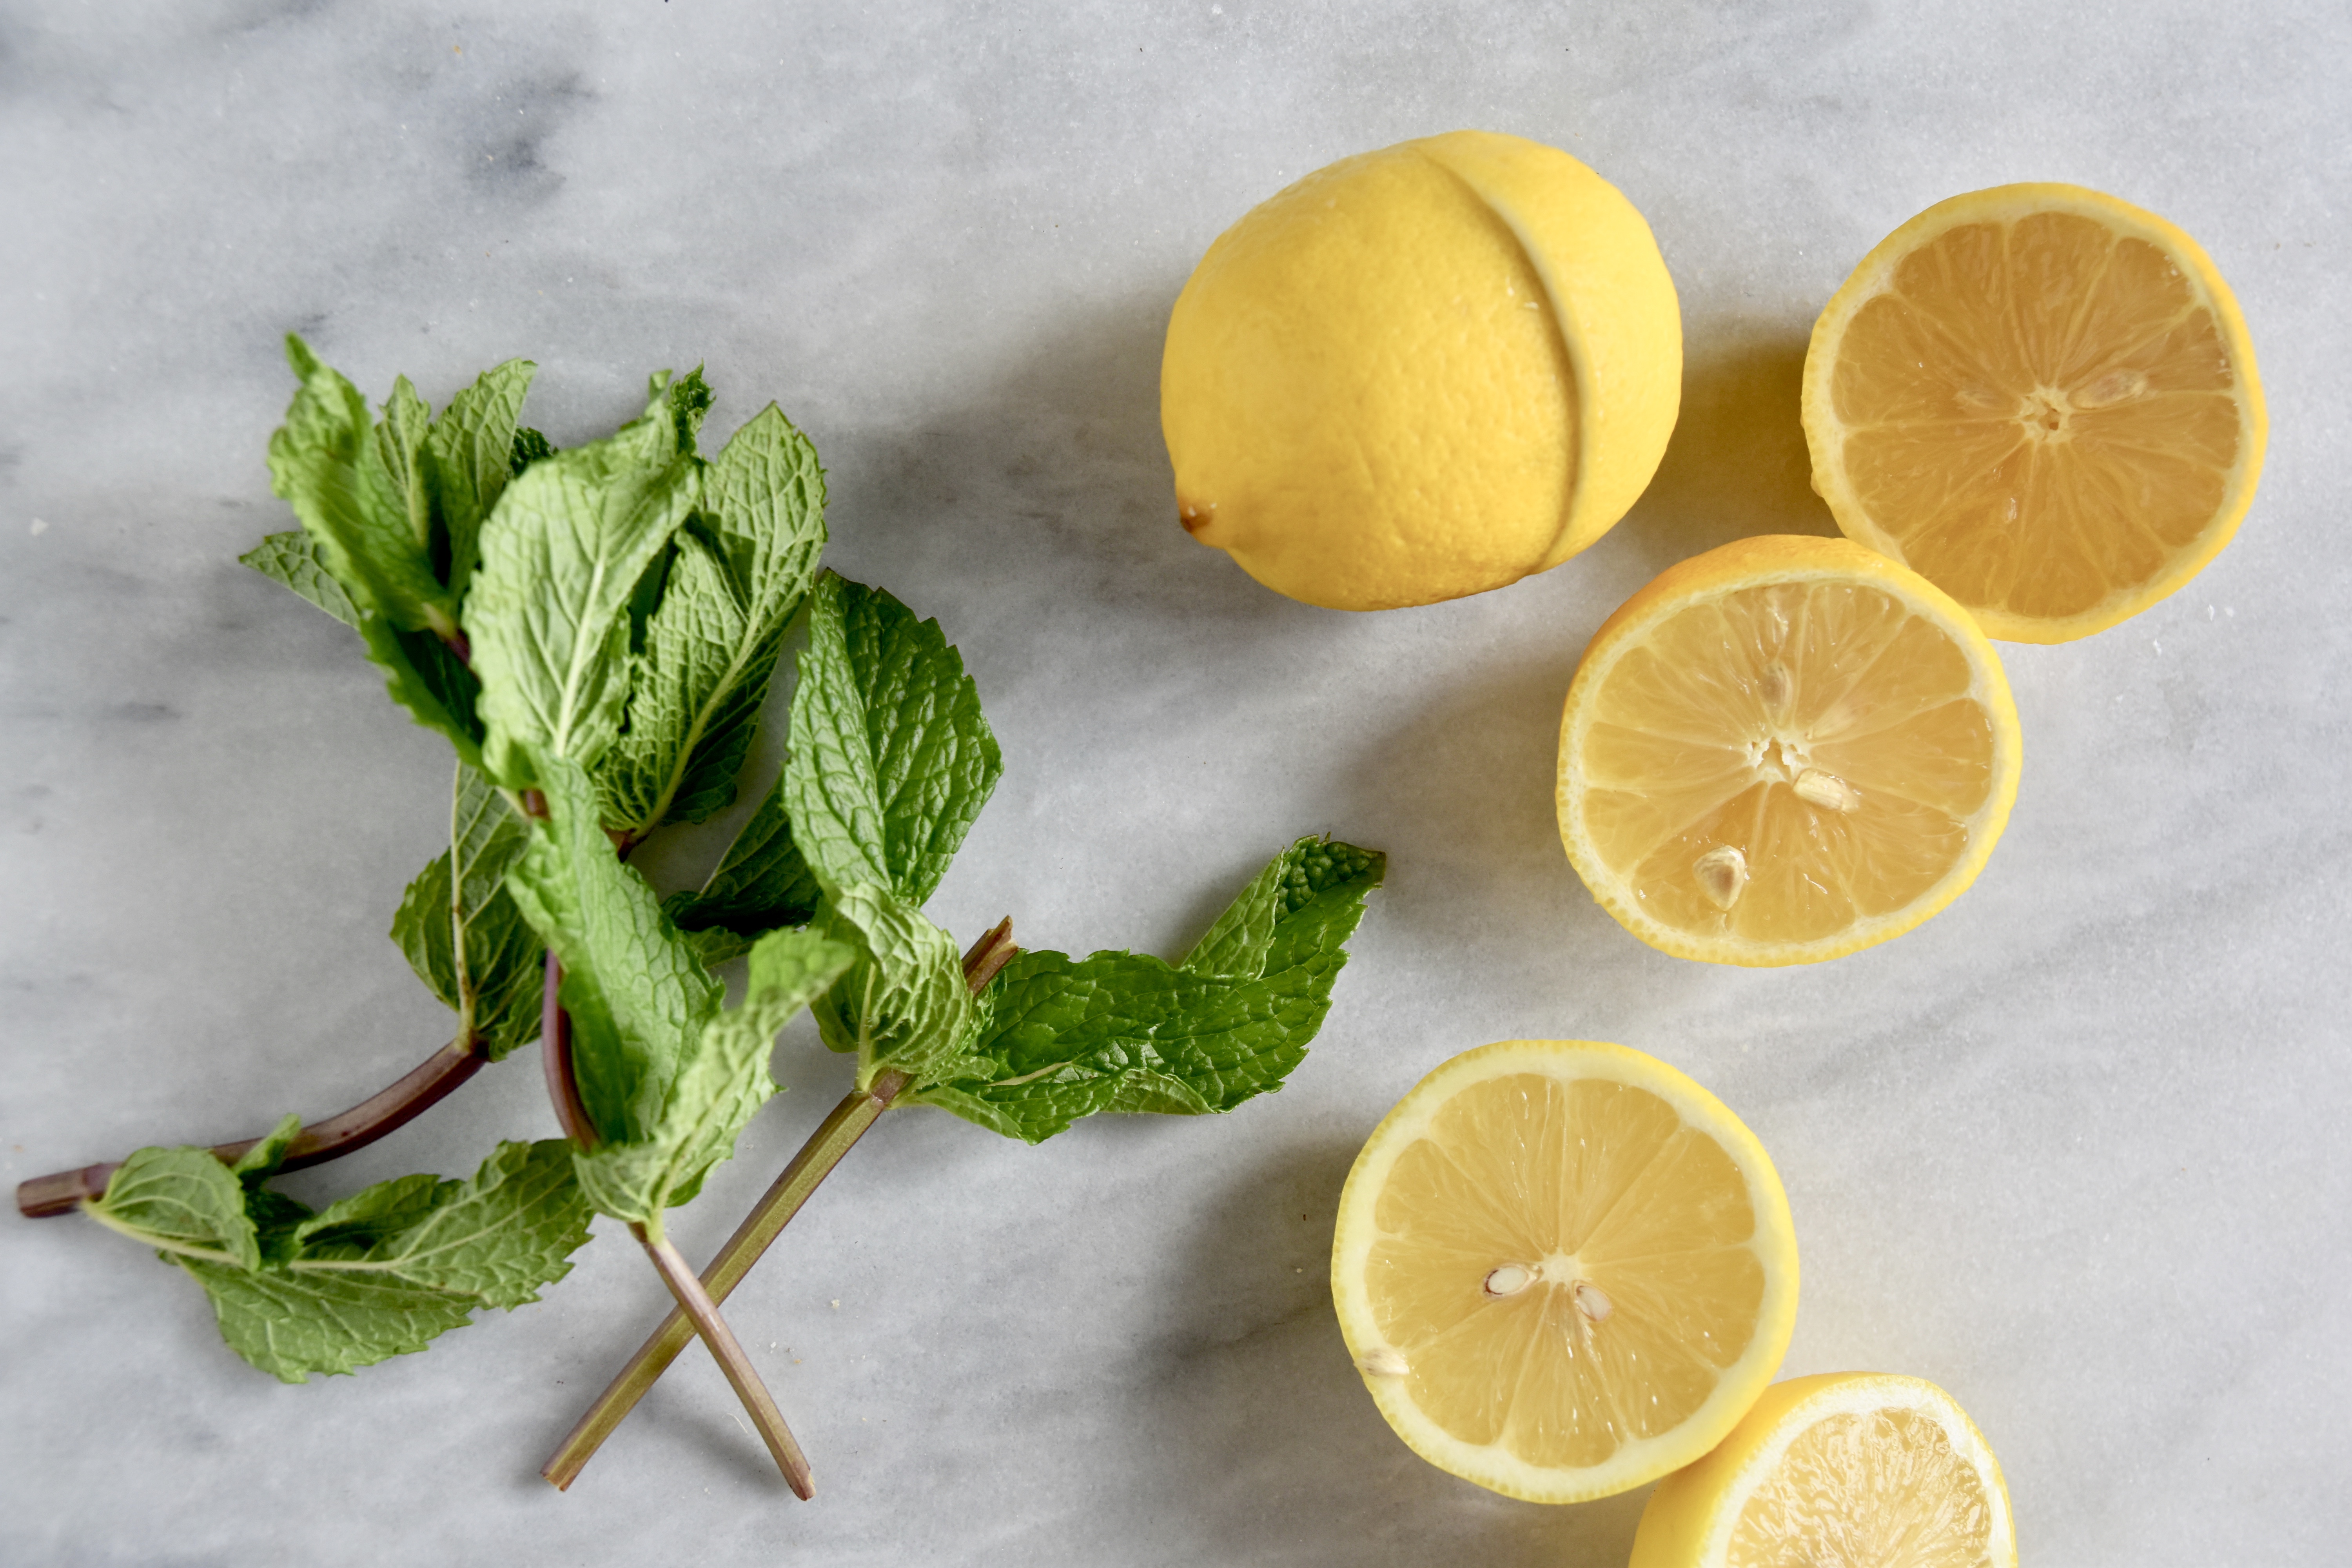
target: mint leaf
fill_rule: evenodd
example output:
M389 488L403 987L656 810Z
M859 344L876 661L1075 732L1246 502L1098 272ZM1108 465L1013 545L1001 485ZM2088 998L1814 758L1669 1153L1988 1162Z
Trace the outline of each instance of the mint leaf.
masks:
M800 851L821 876L838 886L877 885L919 906L935 888L1002 773L1000 749L981 711L977 690L935 621L921 621L891 595L825 574L810 599L808 646L802 651L791 719L791 749L781 786Z
M292 507L331 572L360 608L386 617L397 629L448 635L456 630L455 601L433 573L428 552L429 537L416 530L404 478L386 459L388 450L399 465L411 439L422 439L415 412L403 403L399 383L381 437L361 395L345 378L319 361L299 337L289 335L286 353L301 384L268 450L273 489Z
M306 1383L311 1372L347 1373L399 1354L422 1351L439 1334L471 1321L472 1299L374 1275L295 1273L276 1268L246 1270L193 1258L174 1259L205 1289L226 1342L248 1363L288 1383Z
M144 1148L131 1154L113 1173L103 1195L84 1205L85 1211L102 1225L169 1255L213 1259L241 1269L259 1267L260 1254L255 1226L246 1212L246 1186L208 1148Z
M782 633L807 595L824 539L823 477L809 442L771 405L736 433L705 473L702 506L680 535L660 601L646 625L644 652L636 659L625 729L601 771L610 824L635 837L666 821L698 821L728 804L773 669Z
M518 476L534 462L553 455L556 450L541 431L523 426L515 432L509 458L510 476Z
M427 435L423 447L424 462L445 531L446 564L442 573L453 596L462 600L478 561L480 529L513 473L516 445L525 433L516 429L520 407L536 370L532 362L513 358L482 374L471 385L457 394ZM547 449L544 437L538 437L540 456Z
M379 615L364 615L360 628L368 658L384 670L388 693L421 726L438 732L450 742L461 763L478 767L484 730L476 711L481 684L461 657L434 633L399 630Z
M645 650L634 658L625 728L598 769L607 822L635 839L668 820L699 820L728 803L777 656L783 626L756 621L737 595L709 547L689 533L679 534L659 605L647 622Z
M346 592L326 566L316 542L304 531L299 529L267 536L260 544L238 558L240 563L281 584L320 609L355 629L361 626L361 614Z
M666 906L682 930L706 934L707 951L723 951L733 944L717 942L716 932L746 940L779 927L805 923L823 897L823 889L794 843L781 776L731 845L702 891L675 894Z
M438 857L409 885L390 932L425 984L458 1015L458 1037L477 1041L492 1061L537 1037L540 1025L543 947L504 888L506 872L529 843L529 828L480 773L460 763L457 770L451 809L451 849Z
M690 1196L711 1164L730 1157L742 1129L777 1088L767 1065L777 1032L846 970L855 956L848 947L806 931L775 932L751 948L745 1003L714 1016L705 1026L690 1058L674 1081L653 1136L639 1142L606 1144L575 1153L574 1164L583 1194L599 1212L644 1226L656 1241L663 1236L663 1210Z
M539 459L510 482L479 533L480 560L464 609L474 669L483 687L478 710L484 724L483 766L496 782L516 789L534 784L533 756L569 758L583 765L593 763L619 734L629 672L631 596L698 500L700 461L678 443L681 417L671 406L666 376L656 376L647 414L609 438Z
M374 454L382 470L380 479L404 516L412 544L432 575L436 591L445 588L437 573L432 573L435 511L430 481L425 472L423 450L431 422L429 408L417 395L405 375L396 377L380 424L375 428ZM457 595L436 593L435 597L455 606Z
M903 1071L919 1081L935 1076L940 1064L955 1059L977 1017L974 1001L963 980L958 950L950 935L924 917L913 904L880 886L860 885L834 890L807 929L847 946L857 957L853 968L813 1007L824 1041L835 1051L855 1052L859 1059L857 1083L866 1088L885 1068Z
M666 917L643 875L618 860L599 822L597 792L580 765L560 755L537 760L551 820L532 827L528 847L506 874L506 886L526 921L554 952L565 970L560 997L572 1017L575 1079L583 1103L601 1140L618 1143L643 1142L654 1135L675 1080L708 1018L717 1011L721 995L690 943Z
M538 1299L538 1289L569 1272L569 1255L587 1240L589 1211L572 1179L567 1142L553 1139L535 1143L502 1143L468 1183L411 1175L383 1183L279 1230L281 1242L268 1261L230 1262L191 1252L173 1257L207 1290L226 1341L250 1363L289 1383L305 1382L311 1373L346 1373L399 1353L422 1350L436 1335L467 1322L479 1306L511 1308Z
M297 1272L386 1275L507 1310L538 1300L538 1289L569 1272L568 1256L587 1239L587 1208L572 1181L569 1143L555 1138L532 1143L502 1142L468 1182L441 1181L426 1191L417 1184L431 1178L402 1177L338 1203L304 1223L296 1232L303 1252L287 1267Z
M1331 987L1346 960L1344 943L1360 919L1363 897L1382 879L1383 856L1311 837L1290 846L1254 879L1178 968L1149 955L1104 951L1081 961L1053 952L1024 952L1012 961L989 990L985 1017L962 1058L940 1064L935 1082L914 1096L1011 1136L1038 1142L1084 1116L1104 1111L1187 1113L1224 1110L1280 1085L1328 1015Z

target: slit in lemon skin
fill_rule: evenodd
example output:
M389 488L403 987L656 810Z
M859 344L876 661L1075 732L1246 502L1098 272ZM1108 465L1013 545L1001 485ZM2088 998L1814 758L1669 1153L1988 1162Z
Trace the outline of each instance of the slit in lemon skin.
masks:
M1672 567L1626 601L1594 637L1573 676L1563 713L1557 786L1559 826L1569 858L1601 906L1642 941L1676 956L1752 967L1819 962L1902 935L1950 903L1981 870L2007 820L2021 772L2018 720L1997 655L1969 614L1922 577L1846 539L1768 536L1737 542Z
M1517 137L1467 130L1397 144L1327 165L1260 204L1211 244L1171 310L1161 370L1161 415L1183 527L1278 593L1329 608L1372 609L1426 604L1498 587L1562 562L1593 542L1628 510L1656 468L1674 424L1680 396L1681 323L1672 282L1645 221L1620 192L1568 153Z
M1891 1374L1843 1373L1798 1378L1769 1386L1720 1446L1659 1482L1638 1525L1629 1568L2016 1568L2014 1527L2001 1469L1983 1435L1948 1393L1923 1379Z
M2084 637L2136 615L2183 586L2229 542L2252 504L2267 440L2267 414L2250 337L2234 299L2207 254L2179 227L2115 197L2071 184L2026 183L1957 195L1910 219L1869 253L1821 313L1808 352L1801 404L1814 483L1845 535L1915 568L1966 606L1994 638L2046 643Z
M1699 1456L1734 1425L1778 1366L1793 1322L1798 1277L1793 1230L1778 1177L1754 1136L1709 1093L1663 1062L1622 1047L1582 1041L1507 1041L1462 1054L1433 1071L1385 1118L1360 1152L1342 1196L1334 1243L1333 1293L1344 1336L1372 1397L1401 1438L1431 1463L1486 1488L1533 1501L1576 1502L1636 1487Z

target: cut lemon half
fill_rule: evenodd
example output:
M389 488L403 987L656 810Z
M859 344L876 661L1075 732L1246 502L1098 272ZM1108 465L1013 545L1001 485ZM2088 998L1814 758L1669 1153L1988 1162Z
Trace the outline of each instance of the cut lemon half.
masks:
M1618 1045L1520 1040L1491 1045L1459 1055L1427 1076L1380 1124L1358 1157L1341 1197L1334 1243L1333 1296L1344 1339L1379 1408L1406 1444L1440 1468L1510 1497L1570 1503L1623 1491L1691 1462L1729 1432L1777 1369L1792 1331L1798 1288L1797 1255L1787 1198L1757 1139L1711 1094L1666 1064Z
M1946 1392L1916 1377L1847 1373L1798 1378L1769 1388L1721 1447L1659 1483L1639 1524L1629 1568L2009 1568L2016 1563L2013 1523L2000 1467L1980 1432Z
M1826 960L1888 939L1921 923L1964 890L1986 861L2011 808L2021 765L2018 720L1997 656L1969 613L1919 575L1848 540L1766 535L1737 542L1671 567L1619 607L1591 642L1573 677L1564 710L1558 778L1558 818L1569 858L1603 908L1643 942L1675 955L1748 966Z
M2111 626L2178 590L2230 541L2254 496L2268 426L2252 346L2234 299L2203 250L2173 225L2111 196L2074 185L2030 183L1958 195L1914 217L1872 250L1825 308L1811 335L1801 398L1815 487L1848 536L1909 564L1971 610L1993 637L2042 643L2070 640Z

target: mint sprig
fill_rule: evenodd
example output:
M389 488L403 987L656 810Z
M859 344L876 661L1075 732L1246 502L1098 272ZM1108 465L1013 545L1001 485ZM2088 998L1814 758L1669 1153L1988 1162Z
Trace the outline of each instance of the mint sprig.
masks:
M303 527L265 539L245 561L357 631L397 703L450 740L458 763L446 810L449 843L408 886L391 931L423 982L456 1013L456 1039L409 1078L342 1116L219 1149L161 1148L35 1183L42 1213L75 1203L196 1278L238 1354L289 1382L418 1349L483 1306L518 1306L565 1272L594 1212L627 1226L680 1306L545 1471L562 1485L692 1333L706 1341L795 1490L809 1496L808 1465L716 1305L882 1110L925 1103L1032 1143L1097 1113L1218 1114L1283 1084L1321 1025L1381 857L1325 837L1302 838L1276 855L1180 963L1125 952L1019 953L1005 921L966 952L924 912L1003 769L975 683L940 627L880 589L819 574L826 483L812 446L771 405L706 459L697 443L713 396L699 374L651 376L644 414L611 437L559 451L519 421L532 367L517 359L484 374L436 416L404 378L377 411L296 338L288 342L299 386L269 453L272 481ZM315 1214L269 1185L276 1174L367 1142L538 1036L566 1139L501 1145L469 1182L418 1174L379 1184ZM666 1237L667 1210L692 1198L771 1095L773 1038L805 1006L827 1046L855 1058L854 1088L700 1279ZM706 883L664 901L626 856L664 825L702 820L733 798L781 649L801 624L784 766ZM732 1007L710 966L746 956L747 982Z

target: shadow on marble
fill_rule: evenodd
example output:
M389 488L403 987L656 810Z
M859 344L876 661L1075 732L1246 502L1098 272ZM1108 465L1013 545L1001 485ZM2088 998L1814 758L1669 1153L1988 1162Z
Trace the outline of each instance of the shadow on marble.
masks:
M849 572L887 561L893 579L962 577L989 589L1045 582L1055 592L1131 616L1223 623L1277 620L1299 608L1257 586L1220 552L1201 547L1185 534L1174 515L1173 481L1159 425L1158 368L1171 290L1074 306L1059 328L1036 335L986 384L962 392L908 428L843 432L827 452L835 468L836 557Z
M1537 1505L1501 1497L1440 1471L1410 1451L1384 1423L1351 1366L1328 1300L1328 1244L1340 1191L1358 1148L1352 1141L1328 1140L1283 1151L1236 1171L1185 1240L1154 1376L1136 1391L1138 1474L1161 1491L1150 1513L1183 1520L1202 1561L1334 1564L1426 1563L1437 1551L1497 1564L1622 1564L1647 1491L1575 1507Z
M1811 487L1811 465L1801 418L1802 376L1810 329L1735 321L1694 327L1688 335L1682 403L1676 428L1653 482L1618 530L1637 544L1652 575L1671 564L1736 539L1763 533L1837 535L1834 519Z

